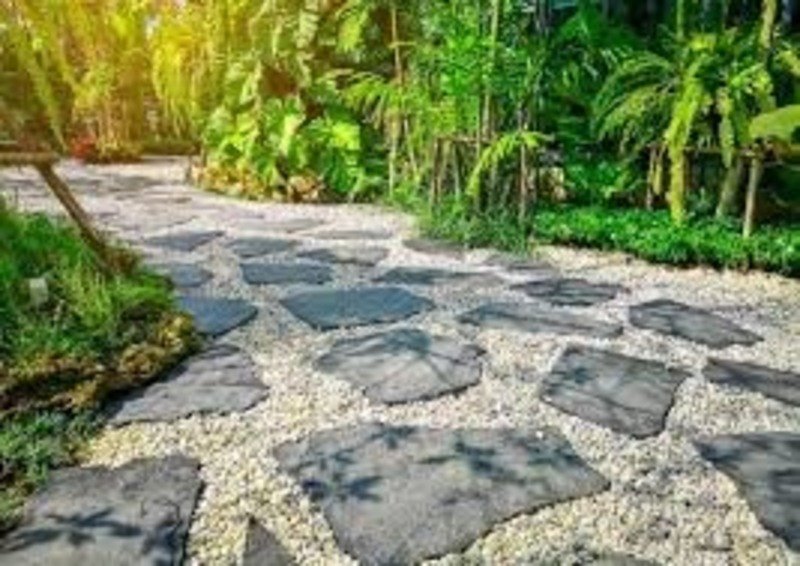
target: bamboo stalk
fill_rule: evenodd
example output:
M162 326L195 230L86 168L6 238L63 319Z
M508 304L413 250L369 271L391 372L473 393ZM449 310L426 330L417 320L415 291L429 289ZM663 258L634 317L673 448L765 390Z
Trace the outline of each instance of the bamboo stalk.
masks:
M751 161L750 166L743 230L743 236L748 239L752 234L754 230L756 209L757 205L757 193L763 173L764 167L762 156L756 156Z

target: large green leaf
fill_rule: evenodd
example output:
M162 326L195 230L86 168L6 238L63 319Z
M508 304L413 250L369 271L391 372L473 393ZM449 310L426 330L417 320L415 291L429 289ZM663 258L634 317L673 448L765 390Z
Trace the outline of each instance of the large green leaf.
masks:
M800 104L783 107L773 111L761 114L754 118L750 125L750 134L753 139L771 139L791 143L794 133L800 126Z

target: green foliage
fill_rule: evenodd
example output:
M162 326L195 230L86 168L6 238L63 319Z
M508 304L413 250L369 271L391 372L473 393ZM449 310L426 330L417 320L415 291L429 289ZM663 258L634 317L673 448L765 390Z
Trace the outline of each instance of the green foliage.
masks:
M21 415L0 421L0 468L3 472L0 478L0 533L13 525L19 518L20 509L26 495L44 483L52 468L68 465L72 462L76 451L96 431L97 421L87 413L70 414L66 413L43 412Z
M800 126L800 105L792 105L769 112L764 113L757 116L750 122L750 135L752 139L775 140L787 143L791 143L795 141L795 136L796 132Z
M98 272L92 253L73 230L37 215L28 216L0 207L0 374L0 412L15 411L31 406L82 406L95 404L111 391L152 377L171 364L194 343L189 322L176 312L167 282L138 269L130 274L110 276ZM30 294L29 280L42 277L47 283L49 295L43 304L34 303ZM132 355L138 351L142 360Z

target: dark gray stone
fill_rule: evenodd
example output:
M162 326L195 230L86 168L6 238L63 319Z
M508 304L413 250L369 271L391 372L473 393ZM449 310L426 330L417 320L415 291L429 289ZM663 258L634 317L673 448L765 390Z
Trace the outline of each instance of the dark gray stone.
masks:
M192 514L201 486L197 461L181 456L171 456L166 458L137 460L115 469L100 467L63 469L55 471L45 488L33 496L28 503L26 517L22 525L3 539L0 549L0 565L18 566L27 565L114 566L180 564L183 558L184 546Z
M109 422L119 425L135 422L172 421L195 414L226 413L248 410L266 398L269 390L258 377L251 357L232 345L217 345L183 363L166 378L152 384L120 401L114 410Z
M532 281L513 286L513 289L521 291L531 297L541 299L552 304L562 306L590 306L614 299L620 293L627 290L620 285L593 283L582 279L566 278L549 278L540 280Z
M465 249L459 245L444 241L421 238L413 238L403 241L405 247L417 252L429 255L442 256L457 259L462 259L465 253Z
M330 230L311 233L309 236L317 239L326 240L387 240L392 238L392 233L387 231L379 230Z
M556 270L553 266L543 261L523 258L506 254L494 254L485 261L485 264L494 267L500 267L512 272L522 273L531 276L537 275L548 276L554 275Z
M386 258L390 254L387 249L379 247L371 247L349 248L339 247L341 248L315 249L299 253L298 256L304 258L322 262L330 263L351 264L365 266L374 266Z
M325 330L399 321L433 308L433 302L402 289L394 287L362 287L352 289L308 292L297 294L281 300L281 304L295 316L315 328Z
M705 377L715 383L743 388L756 391L768 397L796 406L800 406L800 374L782 371L755 364L723 360L711 358L704 370Z
M270 263L258 264L241 264L244 280L251 285L280 285L300 283L311 284L323 284L332 280L332 269L326 265L290 263Z
M182 288L192 288L202 286L213 278L213 274L208 270L193 264L181 263L163 263L151 265L154 271L169 279L175 287Z
M531 303L489 303L459 316L459 322L475 325L483 328L504 329L534 333L549 333L567 335L576 334L604 338L613 338L622 334L622 327L618 324L603 322L590 318L573 314L541 308Z
M202 246L207 244L220 237L225 233L221 231L196 231L188 232L178 232L168 235L149 238L144 241L146 245L165 248L177 251L188 252L193 251Z
M255 237L253 238L242 238L231 241L228 245L229 249L242 258L249 258L262 256L272 254L282 253L293 249L297 246L297 242L290 240Z
M248 528L246 536L245 550L242 562L242 566L293 566L295 562L288 553L275 536L254 519L250 518L248 524Z
M196 327L201 333L211 336L220 336L250 322L258 313L257 308L245 300L207 297L194 297L184 296L179 298L179 306L194 318Z
M363 390L366 396L373 401L390 404L425 400L460 391L478 383L482 372L481 358L485 352L477 346L464 344L449 338L429 335L421 330L411 329L397 329L357 338L340 340L334 344L330 351L317 360L316 366L319 370L337 375Z
M268 219L263 219L263 229L274 232L293 233L305 231L322 226L327 223L325 221L308 218L298 218L294 219L289 219L281 221L272 221Z
M763 526L785 541L789 548L800 553L800 434L785 432L768 432L719 436L695 442L702 457L709 461L719 470L731 478Z
M689 374L683 371L670 369L660 363L626 356L620 354L583 346L569 346L545 380L540 391L540 397L546 402L568 413L636 438L642 438L658 434L663 430L665 418L673 403L676 390Z
M657 300L631 307L629 316L632 324L637 327L679 337L719 349L735 345L752 345L762 340L759 336L742 328L730 321L703 309L668 300Z
M301 441L280 446L275 453L282 469L295 477L309 497L320 507L342 548L362 564L411 564L462 550L499 523L519 514L532 512L557 503L599 493L610 485L605 478L583 462L564 438L552 431L501 429L435 429L367 424L316 433Z
M452 271L434 268L422 268L400 267L391 270L376 279L377 282L391 284L414 285L433 285L449 283L466 283L489 284L496 283L497 279L489 274L475 273Z

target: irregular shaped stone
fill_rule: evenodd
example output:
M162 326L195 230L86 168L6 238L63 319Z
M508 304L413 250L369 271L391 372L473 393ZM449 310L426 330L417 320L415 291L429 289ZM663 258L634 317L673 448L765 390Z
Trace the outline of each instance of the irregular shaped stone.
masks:
M242 238L231 241L228 245L228 248L241 258L250 258L273 254L282 253L293 249L297 246L297 242L292 240L276 239L270 238L254 237L252 238Z
M390 404L425 400L460 391L478 383L482 372L481 358L485 353L480 347L465 344L449 338L433 336L417 329L396 329L363 337L341 340L335 343L330 351L317 360L316 367L321 371L337 375L361 389L370 400Z
M785 432L766 432L712 437L695 443L701 456L734 481L751 509L763 526L785 541L789 548L796 552L800 552L800 455L800 434Z
M331 230L312 233L308 236L318 239L327 240L387 240L392 238L392 233L387 231L379 230Z
M490 284L495 283L499 280L489 274L475 273L452 271L434 268L423 268L399 267L389 271L375 280L377 282L392 284L417 285L432 285L450 283L467 283Z
M400 288L392 287L362 287L352 289L308 292L297 294L281 300L281 304L295 316L316 329L325 330L399 321L433 308L433 302Z
M752 345L762 340L761 337L740 327L732 322L708 311L695 307L669 300L657 300L631 307L629 315L631 323L637 327L679 337L719 349L735 345Z
M503 268L509 271L523 273L527 275L537 275L550 276L554 274L556 270L553 266L543 261L532 259L522 258L505 254L494 254L488 258L484 263L490 266Z
M175 287L182 288L192 288L202 286L213 278L213 274L208 270L193 264L181 263L164 263L151 265L154 271L169 279Z
M743 388L758 392L768 397L796 406L800 406L800 374L782 371L755 364L723 360L711 358L705 368L704 373L706 378L715 383Z
M288 553L275 536L254 519L250 518L248 524L248 528L246 536L245 550L242 562L242 566L293 566L295 562Z
M197 328L202 333L214 337L223 335L251 321L257 314L257 308L245 300L207 297L194 297L184 296L179 298L179 307L193 317Z
M673 403L676 390L689 374L683 371L670 369L660 363L631 357L590 347L569 346L546 378L540 391L540 397L546 402L565 412L636 438L642 438L658 434L663 430L665 418Z
M153 237L145 240L145 244L155 247L160 247L183 252L191 252L202 246L207 244L220 237L225 233L221 231L188 231L186 232L178 232L163 236Z
M374 266L386 258L389 254L388 249L377 247L368 247L352 248L338 247L340 248L316 249L299 253L298 256L304 258L329 263L351 264L365 266Z
M444 241L422 238L412 238L403 241L404 246L414 251L429 255L443 256L455 259L462 259L465 253L465 249L459 245Z
M178 564L182 562L186 536L201 486L197 461L181 456L171 456L166 458L135 460L118 468L93 467L56 470L45 487L28 501L25 522L3 539L0 549L0 565L47 565L51 564L85 566Z
M411 564L462 550L499 523L522 513L529 513L557 503L599 493L608 487L608 481L581 460L566 440L555 432L507 429L435 429L367 424L315 433L302 441L279 446L276 455L282 469L295 477L309 497L320 507L342 549L364 565L393 564Z
M325 225L326 221L308 218L297 218L295 219L289 219L281 221L275 221L265 220L263 226L265 230L276 232L292 233L305 231Z
M571 278L549 278L540 280L532 281L513 286L513 289L523 292L533 298L538 298L555 305L564 306L590 306L614 299L620 293L627 290L619 285L596 283L592 283L586 280Z
M613 338L622 334L622 325L604 322L590 318L569 313L545 309L531 303L499 303L489 303L463 314L459 318L460 322L470 324L484 328L504 330L511 330L534 333L549 333L567 335L576 334L604 338Z
M166 377L129 396L117 404L110 419L111 424L119 425L135 422L172 421L195 414L216 414L246 411L265 399L269 390L258 377L255 365L249 355L234 346L226 345L217 345L183 363Z
M332 269L326 265L291 263L268 263L260 264L252 263L241 265L244 280L251 285L278 285L302 283L309 284L323 284L332 280Z

